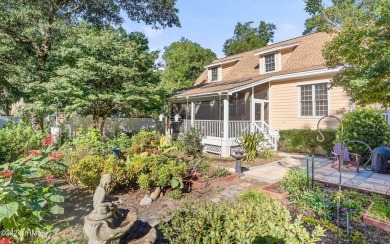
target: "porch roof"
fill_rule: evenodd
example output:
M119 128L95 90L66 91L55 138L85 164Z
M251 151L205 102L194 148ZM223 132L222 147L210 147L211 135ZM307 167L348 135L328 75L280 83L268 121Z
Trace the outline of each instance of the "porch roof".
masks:
M276 72L244 78L220 82L208 83L183 89L177 90L174 93L172 99L176 99L190 97L194 97L208 95L217 95L220 93L229 93L239 91L244 89L271 81L281 80L285 80L287 78L291 78L295 76L300 77L307 75L325 75L331 73L335 73L341 69L328 69L322 65L318 65L303 69L299 69L294 71L284 71Z

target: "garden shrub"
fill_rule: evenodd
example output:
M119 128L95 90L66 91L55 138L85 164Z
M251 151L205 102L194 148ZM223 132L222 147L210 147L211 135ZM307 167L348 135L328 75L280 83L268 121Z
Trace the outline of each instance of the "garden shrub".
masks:
M133 155L135 156L126 162L126 163L131 175L130 177L137 182L137 184L141 189L146 191L152 189L156 187L162 187L170 186L174 178L177 181L182 182L183 178L187 172L188 168L186 162L170 156L162 154L162 155L148 155L144 153L139 155Z
M104 166L104 161L105 161L103 157L98 155L87 155L79 160L78 162L72 165L69 169L69 178L71 183L84 186L92 190L96 188L99 184L103 172Z
M358 140L362 141L366 143L373 149L379 146L384 145L388 145L390 136L390 128L381 113L376 112L375 110L369 109L360 109L355 111L347 113L344 116L343 122L344 130L344 142L354 140ZM352 143L347 145L349 152L357 153L362 155L362 163L369 159L369 151L367 147L359 143ZM339 127L337 133L337 141L341 141L341 127Z
M73 147L81 146L82 147L88 146L89 150L91 150L93 153L102 155L111 153L111 149L108 144L105 143L98 129L94 129L92 128L85 131L80 129L77 135L74 139L68 146Z
M141 130L140 132L132 136L131 141L130 153L139 153L147 151L152 152L156 152L160 143L160 136L158 132L156 131L151 131Z
M33 129L30 124L26 123L17 124L13 122L8 122L4 127L0 129L0 163L11 162L16 160L25 155L30 151L40 149L42 148L42 140L45 136L43 132L39 130Z
M126 133L120 132L122 133L117 134L113 139L108 141L109 146L112 148L121 148L121 150L123 150L131 147L132 144L131 139Z
M311 234L302 226L301 216L298 216L293 222L289 212L283 205L276 200L262 195L254 191L251 191L246 193L235 202L223 201L219 203L203 202L188 203L182 208L169 213L170 218L170 222L161 224L161 228L165 238L171 243L316 243L324 235L324 231L320 226L316 226L314 230Z
M57 153L50 148L44 151L32 153L25 158L22 158L12 163L3 164L0 168L0 230L5 230L2 235L12 238L20 243L32 243L33 235L25 235L26 232L44 232L50 231L54 228L47 222L47 217L56 214L63 214L63 209L59 204L64 201L63 192L52 184L54 175L47 176L41 175L40 170L54 160L54 155Z
M239 145L244 151L246 155L244 159L244 160L249 161L253 161L257 158L256 157L260 155L260 153L258 150L259 146L266 141L266 140L263 133L253 132L254 133L248 132L247 133L241 134L238 136L236 140Z
M280 138L278 142L279 146L279 150L288 152L299 153L308 153L313 154L317 147L321 147L325 151L327 155L330 155L332 151L335 144L336 134L336 130L326 129L321 131L324 136L324 141L318 141L320 133L316 130L304 129L290 129L288 130L282 130L278 133L280 133Z
M203 149L203 144L201 143L202 139L202 130L198 128L194 127L190 127L186 132L184 132L182 137L180 140L181 145L185 148L183 148L187 156L197 157L200 156Z

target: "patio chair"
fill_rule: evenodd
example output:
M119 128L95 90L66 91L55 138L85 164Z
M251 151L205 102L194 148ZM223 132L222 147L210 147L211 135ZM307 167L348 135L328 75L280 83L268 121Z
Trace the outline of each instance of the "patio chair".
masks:
M348 148L346 147L345 146L344 151L343 164L348 166L346 167L348 168L352 166L356 166L356 172L359 173L359 166L361 159L361 155L354 153L352 153L348 152ZM332 165L333 168L338 168L340 161L341 152L341 148L342 144L340 143L338 143L334 146L332 154L335 156L335 160L333 164ZM351 155L355 157L355 160L351 160L350 158L350 154Z

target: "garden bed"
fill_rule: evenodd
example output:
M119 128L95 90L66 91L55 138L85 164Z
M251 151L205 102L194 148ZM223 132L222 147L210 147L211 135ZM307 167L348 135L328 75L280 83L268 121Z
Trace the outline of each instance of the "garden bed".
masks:
M280 188L280 184L279 182L275 182L275 183L270 184L260 188L259 191L264 194L267 195L269 195L279 200L286 199L288 199L290 195L290 193Z
M195 189L204 188L210 186L216 186L225 184L239 180L239 175L235 173L231 173L223 169L221 169L214 167L210 167L205 169L202 173L197 173L193 174L190 180L191 187ZM223 173L218 173L221 171Z
M390 233L390 221L388 221L386 222L375 219L372 215L371 210L375 204L375 202L372 202L367 210L364 214L362 218L363 222L367 224L371 225L379 229L381 229L389 233Z

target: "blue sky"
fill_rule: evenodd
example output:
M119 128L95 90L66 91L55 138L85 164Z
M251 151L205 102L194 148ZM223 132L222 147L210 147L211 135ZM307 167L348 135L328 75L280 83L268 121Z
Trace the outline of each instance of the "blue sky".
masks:
M258 25L261 20L275 24L277 28L275 31L274 42L277 42L300 36L304 29L304 20L310 16L304 10L305 5L303 0L200 0L178 0L177 6L182 27L178 28L176 27L154 30L150 27L140 23L133 22L127 19L122 26L128 31L140 31L145 33L149 40L149 45L151 50L161 50L162 54L164 46L169 46L172 42L180 40L181 37L185 37L192 41L199 43L202 47L209 48L216 53L219 58L224 57L222 50L225 40L232 37L235 26L237 22L241 22L254 21L253 27Z

